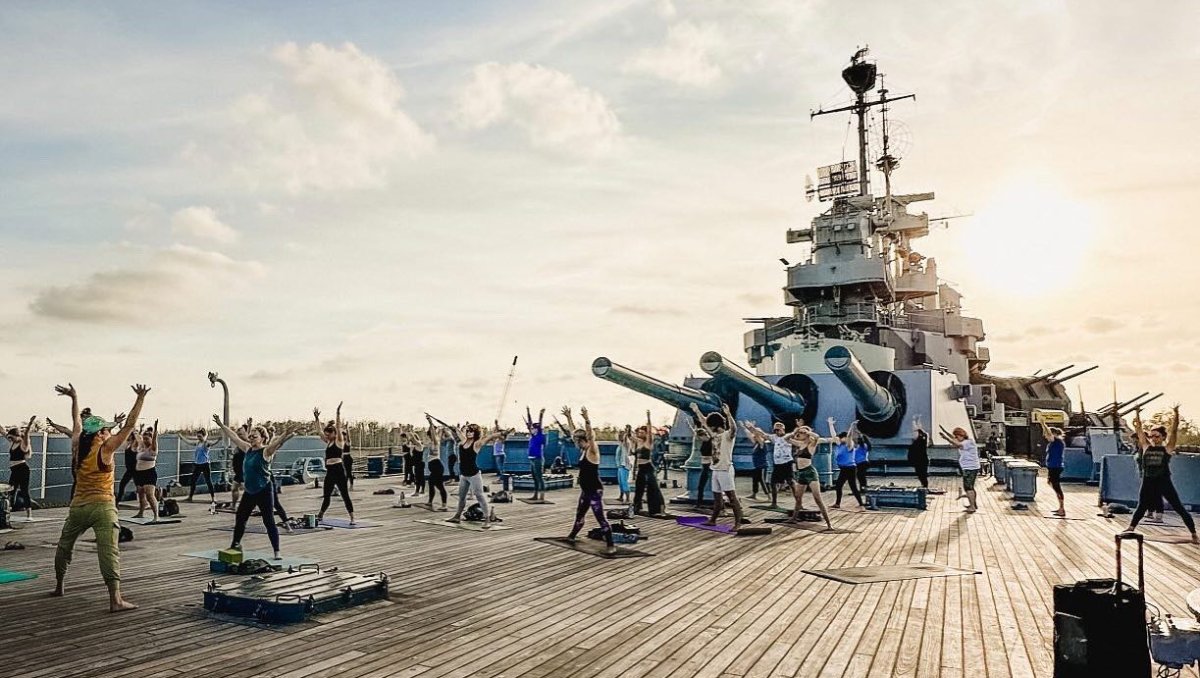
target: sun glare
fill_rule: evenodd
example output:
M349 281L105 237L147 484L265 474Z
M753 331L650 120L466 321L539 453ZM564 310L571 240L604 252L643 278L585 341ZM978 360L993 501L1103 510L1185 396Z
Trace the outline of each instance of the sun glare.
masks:
M997 191L989 202L977 212L961 232L968 256L985 284L1006 292L1028 296L1057 292L1074 282L1084 259L1083 252L1095 238L1097 223L1090 209L1064 192L1056 182L1031 178L1012 182Z

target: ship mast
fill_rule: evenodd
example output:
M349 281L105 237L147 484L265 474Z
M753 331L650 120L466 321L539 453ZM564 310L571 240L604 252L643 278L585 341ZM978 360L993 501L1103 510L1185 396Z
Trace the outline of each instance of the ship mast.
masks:
M891 102L907 99L915 99L915 94L905 95L889 98L887 88L881 89L878 100L867 101L866 96L875 86L877 75L877 65L865 60L868 53L868 47L863 47L854 54L851 60L851 64L842 71L842 78L855 94L855 102L850 105L827 110L821 109L810 112L810 119L818 116L849 111L854 113L857 119L859 182L859 196L870 196L867 155L866 114L871 107L883 105L885 114L883 135L884 139L884 154L880 157L878 165L885 175L885 182L890 203L890 172L896 165L896 159L890 156L887 148L886 105Z

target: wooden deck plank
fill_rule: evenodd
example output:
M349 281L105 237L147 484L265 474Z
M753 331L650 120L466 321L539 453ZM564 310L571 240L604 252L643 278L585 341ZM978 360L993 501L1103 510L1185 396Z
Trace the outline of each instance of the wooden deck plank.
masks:
M1096 488L1067 485L1067 511L1086 520L1057 522L1040 516L1054 501L1043 479L1030 512L1012 511L1005 493L980 483L980 512L967 516L955 504L953 478L935 478L950 494L931 498L929 511L834 512L834 520L855 533L830 535L779 526L768 538L735 538L682 527L668 521L636 520L651 537L639 547L657 555L646 559L604 560L534 543L532 537L564 534L569 527L574 492L554 492L555 506L500 505L510 530L481 534L421 525L413 521L442 514L390 508L391 496L373 497L369 490L394 484L391 479L361 480L354 496L360 517L384 523L382 528L282 537L285 552L310 555L349 571L390 573L392 600L333 614L303 625L271 629L211 617L197 608L204 585L213 578L203 560L179 557L185 551L226 545L230 534L205 528L232 522L231 514L206 515L202 504L185 504L184 523L135 529L138 538L121 554L124 589L142 610L108 616L93 548L81 543L74 557L68 599L48 599L54 549L32 546L56 539L60 523L36 523L4 538L21 540L32 548L0 554L0 568L38 573L39 579L0 586L0 609L7 621L5 670L31 678L66 676L164 678L212 674L233 678L264 676L294 678L503 678L666 676L734 677L769 676L1049 677L1052 585L1112 573L1112 535L1126 523L1096 516ZM1151 542L1146 549L1148 599L1166 612L1186 614L1183 593L1200 586L1200 548ZM803 569L926 562L979 570L983 574L852 586L803 574ZM316 508L319 492L289 487L284 498L293 514ZM248 547L265 548L265 535L251 535ZM1178 529L1146 526L1147 533L1178 533Z

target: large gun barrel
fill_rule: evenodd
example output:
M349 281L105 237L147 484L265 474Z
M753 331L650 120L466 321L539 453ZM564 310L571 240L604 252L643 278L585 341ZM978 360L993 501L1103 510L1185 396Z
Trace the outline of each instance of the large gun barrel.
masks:
M816 401L816 389L811 380L806 378L807 388L799 384L792 384L802 389L799 391L769 383L759 377L728 361L715 351L707 351L700 359L700 368L716 380L723 382L736 391L747 396L764 407L778 420L790 420L796 418L810 418L815 411Z
M592 371L595 376L656 399L685 411L690 410L692 404L696 404L705 413L721 411L723 400L717 395L701 390L670 384L645 375L615 363L605 357L597 357L592 364Z
M847 388L857 404L861 429L869 435L892 436L897 431L905 409L903 384L893 373L884 371L869 374L847 346L833 346L825 353L824 360L826 366Z

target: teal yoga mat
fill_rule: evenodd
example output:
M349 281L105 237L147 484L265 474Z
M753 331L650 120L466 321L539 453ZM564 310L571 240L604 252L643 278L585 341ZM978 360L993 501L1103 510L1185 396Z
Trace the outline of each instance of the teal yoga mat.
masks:
M4 570L0 570L0 584L26 580L36 578L37 574L24 573Z

